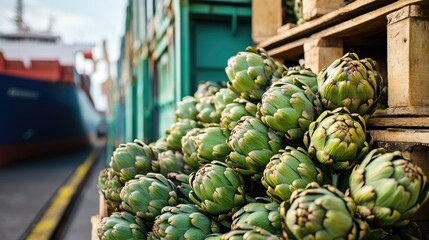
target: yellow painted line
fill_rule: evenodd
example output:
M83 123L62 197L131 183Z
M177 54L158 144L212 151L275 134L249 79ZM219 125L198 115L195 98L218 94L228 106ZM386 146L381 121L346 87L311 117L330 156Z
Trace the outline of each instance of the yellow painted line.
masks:
M83 163L77 167L75 171L68 181L64 185L60 187L55 196L52 200L49 206L40 219L35 225L25 239L30 240L47 240L51 238L57 226L61 219L63 214L68 206L78 187L85 177L96 159L99 147L95 147L95 148Z

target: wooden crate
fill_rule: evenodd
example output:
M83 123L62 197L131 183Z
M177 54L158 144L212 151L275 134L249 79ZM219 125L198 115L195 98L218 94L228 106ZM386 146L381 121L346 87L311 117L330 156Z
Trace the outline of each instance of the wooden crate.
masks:
M426 95L429 91L429 83L427 79L425 70L429 63L429 58L426 57L429 52L429 35L427 29L429 29L429 2L421 0L406 0L385 2L380 1L378 6L371 0L358 0L344 7L298 26L287 31L279 33L261 42L257 46L266 49L269 55L277 59L283 59L287 65L294 61L298 66L298 59L304 59L306 67L310 68L317 74L335 59L340 57L347 52L356 52L361 57L371 57L379 63L379 67L388 88L388 94L383 105L388 108L377 112L378 117L393 116L406 116L410 117L421 116L429 116L429 99Z

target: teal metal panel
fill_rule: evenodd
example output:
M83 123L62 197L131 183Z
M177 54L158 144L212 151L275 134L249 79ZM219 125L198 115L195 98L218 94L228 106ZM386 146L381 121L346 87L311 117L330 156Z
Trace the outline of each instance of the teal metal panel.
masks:
M129 142L133 140L133 93L132 88L133 90L133 85L131 84L127 84L126 87L125 98L126 96L125 103L125 142Z
M177 85L176 92L178 98L180 99L187 95L191 95L191 88L190 84L191 80L190 73L190 32L189 25L190 27L189 10L189 0L173 0L174 11L175 17L175 28L174 32L175 48L174 60L175 64L175 76Z
M157 90L158 94L157 101L157 107L159 116L158 127L158 137L165 136L165 131L175 122L174 113L176 105L176 97L175 80L173 76L173 72L171 68L173 63L169 51L165 51L160 57L157 63L157 84Z
M238 21L237 24L238 27L233 31L231 20L221 18L218 21L198 19L192 20L191 29L191 53L192 59L191 63L192 81L192 91L195 91L199 81L212 81L219 82L228 80L225 71L228 59L239 51L243 51L248 45L253 45L251 37L251 29L250 24L246 21Z
M145 75L144 77L145 71L145 63L144 59L140 59L137 66L136 77L137 77L136 82L136 95L135 99L136 111L134 112L136 124L136 134L135 136L137 139L144 140L144 93L144 89Z

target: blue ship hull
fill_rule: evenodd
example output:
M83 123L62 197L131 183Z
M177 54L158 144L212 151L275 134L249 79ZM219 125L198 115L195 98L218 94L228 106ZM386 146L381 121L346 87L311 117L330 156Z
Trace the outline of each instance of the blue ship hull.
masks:
M9 162L19 159L28 158L61 151L74 149L91 144L91 140L96 136L97 127L99 122L99 117L92 104L89 98L84 91L71 84L49 82L42 80L29 79L0 74L0 109L1 113L0 124L0 165Z

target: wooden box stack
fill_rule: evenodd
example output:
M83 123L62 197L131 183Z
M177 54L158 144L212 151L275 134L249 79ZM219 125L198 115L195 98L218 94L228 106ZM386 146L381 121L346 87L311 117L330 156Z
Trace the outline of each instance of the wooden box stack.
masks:
M386 148L391 151L400 149L422 168L426 175L429 175L429 82L426 70L429 64L429 2L424 0L398 0L394 1L380 0L357 0L347 5L341 4L336 5L331 1L302 0L303 7L318 4L306 18L304 22L292 28L283 26L279 27L277 32L256 42L257 46L266 49L269 55L277 60L282 60L288 66L298 65L298 60L303 59L306 67L311 68L313 72L318 73L335 59L339 58L347 52L356 52L361 58L370 57L377 61L387 87L387 94L381 102L383 106L378 109L368 124L368 129L378 145ZM414 218L425 231L429 233L429 204L425 204L418 214ZM251 28L256 32L258 27L273 24L268 18L265 23L259 23ZM253 13L263 12L264 8L252 9ZM324 1L334 5L323 6ZM317 9L331 9L328 11L321 11ZM281 7L276 14L281 15Z

